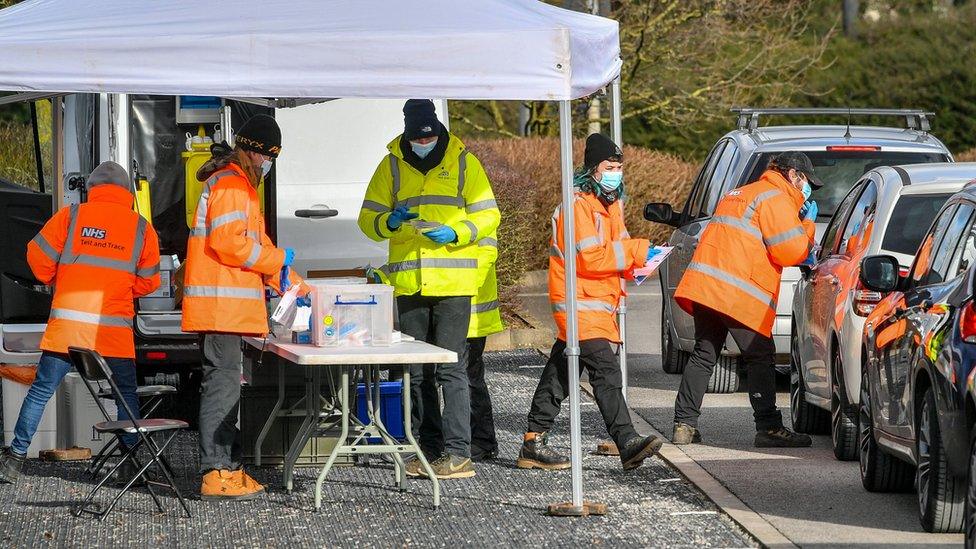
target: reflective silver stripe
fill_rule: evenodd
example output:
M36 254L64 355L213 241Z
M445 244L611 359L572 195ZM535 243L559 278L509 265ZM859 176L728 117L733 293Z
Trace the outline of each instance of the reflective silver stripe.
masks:
M248 258L243 265L246 268L252 268L257 262L259 260L262 249L260 245L256 243L252 243L252 249Z
M727 283L740 289L751 296L775 310L775 303L770 296L763 290L746 281L719 269L697 262L690 262L688 268L690 270L697 271Z
M410 260L395 263L390 263L380 268L380 270L389 275L393 273L406 271L420 269L420 260Z
M498 243L497 239L489 237L485 237L478 240L478 246L488 246L497 247Z
M256 231L247 231L246 235L249 239L250 238L256 242L260 242L260 234Z
M60 308L52 308L49 318L73 321L102 326L132 328L133 322L131 317L124 316L101 315L93 313Z
M556 246L551 246L550 249L550 257L555 257L561 259L565 258L564 257L560 249Z
M495 199L488 199L469 204L465 207L467 213L473 213L490 209L497 209L498 207L497 203Z
M743 215L743 220L750 221L754 215L760 203L781 193L777 190L769 190L771 191L766 191L757 195L749 205Z
M142 254L145 245L146 233L148 226L147 220L140 215L137 219L136 237L132 249L132 254L130 259L128 271L135 273L138 267L139 258Z
M414 207L424 205L441 205L452 206L460 208L464 206L463 198L453 196L439 195L424 195L411 197L406 200L399 203L398 205L404 205L408 207Z
M62 259L73 258L73 243L76 225L77 223L78 205L76 204L69 207L69 220L70 218L66 242L62 254Z
M391 208L375 201L369 200L364 199L362 203L361 209L363 209L381 213L391 211Z
M216 297L246 299L264 299L264 292L260 289L233 287L203 286L185 286L183 295L191 297Z
M457 196L462 207L465 202L463 198L463 189L465 184L466 170L466 159L468 152L465 150L460 153L458 167L459 171L458 180L458 191Z
M58 262L60 258L60 254L46 239L42 234L38 233L32 240L46 256L54 262Z
M762 235L761 231L747 220L729 216L716 216L712 218L711 222L736 228L746 232L757 239L762 240Z
M239 220L246 222L247 216L244 211L233 211L214 218L209 225L209 229L213 230L223 225Z
M437 258L432 258L428 259L420 259L421 268L469 268L476 269L478 265L477 259L459 259Z
M150 267L142 269L136 270L136 276L143 278L149 278L159 273L160 271L160 266L158 262Z
M227 170L222 170L212 175L207 181L198 201L194 226L198 231L196 235L200 237L199 230L202 229L206 235L206 221L209 205L208 201L210 193L213 187L218 184L220 180L226 177L230 177L235 175L233 171Z
M195 227L190 230L189 236L194 237L206 237L208 234L208 230L204 227Z
M398 205L398 196L400 189L401 182L400 179L400 174L397 157L391 153L388 156L390 166L392 182L392 197L394 205Z
M600 238L596 236L592 236L579 240L576 245L576 249L581 252L587 249L600 246Z
M605 240L602 217L598 215L595 219L595 222L599 238L601 245Z
M630 233L627 231L625 230L621 233L620 238L623 239L630 239L631 237Z
M767 247L778 245L800 236L806 236L806 231L801 225L773 236L768 239L764 239L764 242Z
M377 213L374 217L373 224L375 233L382 238L383 234L380 230L380 221L383 214Z
M499 301L494 300L487 302L483 303L473 304L471 308L471 313L474 314L488 312L499 308Z
M131 267L131 261L116 260L97 256L84 254L73 257L69 264L78 265L84 265L116 270L132 273L136 270Z
M616 263L616 267L618 271L623 271L626 267L626 259L623 244L621 241L613 241L612 243L615 256Z
M472 222L468 220L464 220L460 222L468 227L471 234L469 241L469 243L477 240L478 234L478 229L476 225Z
M577 309L583 311L600 311L612 313L615 312L616 308L609 304L596 300L577 300ZM553 312L566 312L567 308L565 302L560 302L558 303L551 303L551 308Z

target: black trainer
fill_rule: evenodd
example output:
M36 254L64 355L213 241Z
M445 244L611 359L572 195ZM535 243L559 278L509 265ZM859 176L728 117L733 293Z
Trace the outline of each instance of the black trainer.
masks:
M619 449L620 456L623 467L626 470L634 469L640 466L644 460L649 458L659 451L663 444L663 439L652 435L645 437L636 436L625 443L624 447Z
M0 482L12 484L16 483L20 476L26 457L17 455L9 447L5 447L0 453Z
M758 448L789 448L808 447L812 445L812 441L811 437L805 434L798 434L784 427L781 427L773 429L756 432L754 446Z
M476 463L494 460L498 455L498 449L496 448L489 450L483 450L472 447L471 456L471 460Z
M560 454L548 446L546 433L531 433L523 442L516 464L517 468L524 469L563 470L571 467L571 463L568 458Z

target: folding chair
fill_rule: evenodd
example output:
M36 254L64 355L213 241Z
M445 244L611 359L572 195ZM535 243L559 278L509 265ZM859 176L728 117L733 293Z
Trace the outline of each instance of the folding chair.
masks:
M146 487L160 512L165 511L152 485L168 487L175 493L187 517L191 516L187 505L162 454L178 433L189 426L186 422L163 418L135 420L133 413L114 380L106 362L96 351L69 346L69 356L72 363L82 377L106 420L93 426L96 431L114 435L117 439L126 434L138 434L138 441L124 452L120 460L89 494L83 502L71 511L76 517L85 512L92 514L102 520L110 513L121 498L140 478L144 478ZM103 511L100 505L92 500L108 480L128 459L132 461L139 470L125 485L120 492ZM112 421L98 395L98 383L106 380L115 398L131 419L119 421ZM154 463L168 482L155 482L143 476ZM137 451L145 445L152 456L146 464L142 464L137 456ZM151 437L153 433L169 433L160 445Z
M169 385L150 385L137 387L137 396L141 402L140 409L140 418L149 420L162 403L164 398L177 392L177 388ZM93 481L109 459L122 456L119 438L116 437L102 447L89 466L88 471ZM114 396L110 387L100 383L97 397L106 400L114 400Z

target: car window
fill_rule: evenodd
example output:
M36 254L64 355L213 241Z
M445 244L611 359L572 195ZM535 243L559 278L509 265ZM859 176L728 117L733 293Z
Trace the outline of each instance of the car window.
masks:
M823 150L819 151L803 151L811 160L817 174L824 182L824 186L814 191L812 197L818 204L819 217L822 222L832 215L854 182L867 172L880 166L886 166L949 161L945 154L935 153L899 152L879 151L852 151ZM757 180L766 168L770 159L780 152L764 152L759 158L747 180L739 181L743 184Z
M951 205L943 210L923 240L918 249L910 278L913 282L917 283L925 277L930 269L933 257L933 247L940 240L953 216L957 207L956 205Z
M889 218L888 224L884 231L884 236L881 247L882 251L910 255L914 255L933 219L951 195L947 194L924 194L920 195L902 195L898 200Z
M852 257L867 247L873 228L877 199L877 187L873 181L868 180L864 190L853 207L838 249L839 253Z
M955 266L951 271L952 279L967 272L976 260L976 222L970 219L970 223L964 234L963 242L958 253L958 259L955 264Z
M727 144L727 140L722 140L712 150L697 181L687 209L688 214L690 219L696 219L702 216L702 206L707 193L708 186L716 164Z
M849 193L835 213L830 221L826 230L821 240L821 248L817 258L824 259L833 254L838 248L840 237L843 234L840 229L844 224L853 206L855 201L859 195L863 185L856 185Z
M943 223L943 219L939 218L941 227L937 227L933 241L933 250L931 254L931 259L927 261L929 266L925 271L920 271L920 275L916 279L920 285L928 285L941 283L947 280L949 268L962 239L963 232L968 228L973 212L973 207L965 204L959 206L947 223ZM944 232L944 236L939 240L940 229Z
M710 216L713 212L721 196L732 165L737 154L738 149L736 145L733 141L729 140L717 162L710 178L704 198L704 204L701 213L703 215Z

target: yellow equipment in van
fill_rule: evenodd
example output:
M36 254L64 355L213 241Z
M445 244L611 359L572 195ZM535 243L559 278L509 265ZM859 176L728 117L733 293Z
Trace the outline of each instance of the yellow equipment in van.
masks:
M204 186L204 182L199 181L196 176L197 172L212 156L209 149L210 143L193 143L191 146L192 150L182 152L181 155L184 161L185 173L185 203L186 223L189 228L194 227L196 208ZM265 209L264 181L263 177L257 189L262 215ZM206 135L202 124L198 129L198 136L202 137Z
M153 219L152 217L150 184L146 178L137 172L135 183L135 193L134 210L144 218L151 224Z

